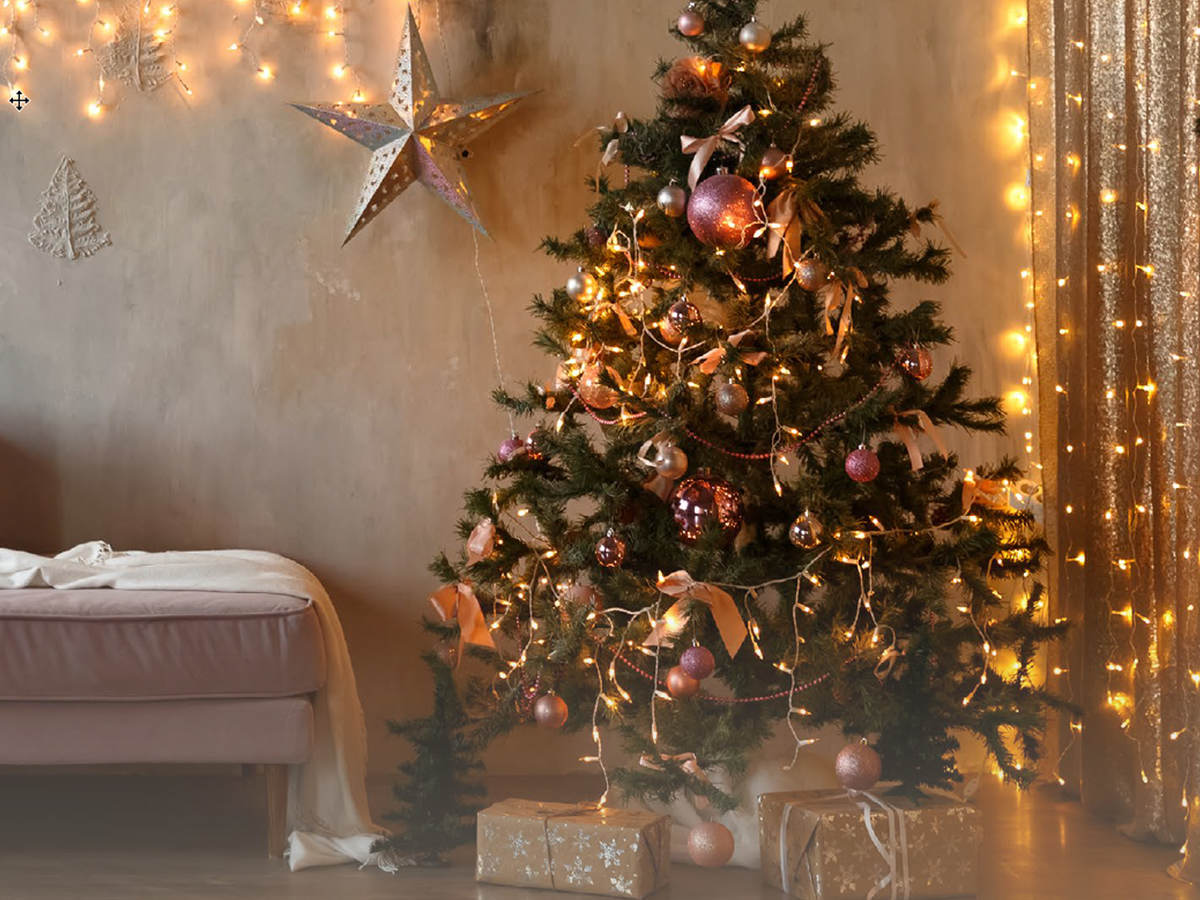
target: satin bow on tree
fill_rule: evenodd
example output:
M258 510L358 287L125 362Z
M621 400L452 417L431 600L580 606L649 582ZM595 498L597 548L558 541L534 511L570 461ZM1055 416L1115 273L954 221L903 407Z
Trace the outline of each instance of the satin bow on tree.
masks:
M949 457L949 452L939 433L929 417L923 410L908 410L897 413L893 431L906 446L913 472L923 469L923 458L918 445L918 438L921 433L929 436L943 457ZM901 422L901 417L914 416L918 423L914 426Z
M774 258L783 247L782 270L785 279L793 272L795 261L801 257L801 241L803 225L813 225L826 217L818 205L810 199L801 196L799 186L793 185L780 192L767 207L768 228L767 247L767 258Z
M822 302L824 323L826 334L835 334L831 318L834 313L838 313L839 321L833 353L834 359L840 359L845 342L853 327L852 314L856 288L865 288L868 282L862 272L855 267L846 271L850 281L832 279L817 291L818 299Z
M689 168L688 179L689 187L694 190L704 170L712 156L722 141L733 143L744 150L744 144L737 135L738 130L755 119L755 115L750 105L746 105L727 120L713 135L703 138L681 135L681 147L684 154L696 154Z
M429 600L442 621L457 620L460 629L459 640L459 659L462 654L462 644L468 643L495 648L495 644L478 600L471 585L465 581L454 584L446 585L430 596Z
M662 593L679 598L666 612L661 620L657 622L644 642L643 646L659 646L673 642L688 620L688 606L693 600L708 607L730 658L735 657L747 634L747 629L731 596L723 590L713 585L695 581L685 570L679 570L658 580L657 587Z
M716 371L726 355L726 350L724 346L719 346L697 358L695 362L699 369L706 374L712 375ZM738 355L741 362L748 365L757 366L769 355L763 351L741 351ZM729 336L728 343L734 347L739 347L744 340L755 333L751 330L745 330Z

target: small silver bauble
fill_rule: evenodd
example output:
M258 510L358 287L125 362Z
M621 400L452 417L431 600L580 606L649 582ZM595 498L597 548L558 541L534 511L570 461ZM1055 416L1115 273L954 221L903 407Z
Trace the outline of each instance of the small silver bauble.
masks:
M658 455L654 462L654 467L658 474L666 478L677 479L681 477L686 473L688 465L688 459L685 453L679 447L672 445L660 446Z
M598 283L595 277L580 267L577 273L567 280L565 287L567 294L574 300L585 302L594 298L598 290Z
M767 27L753 19L741 28L739 35L739 43L747 50L754 53L759 53L769 48L772 38L772 33Z
M675 184L665 185L657 194L657 206L668 216L675 218L683 216L686 211L688 196L685 189Z
M689 5L689 8L683 11L680 15L677 21L677 28L682 35L689 37L696 37L703 33L705 26L705 21L702 15Z

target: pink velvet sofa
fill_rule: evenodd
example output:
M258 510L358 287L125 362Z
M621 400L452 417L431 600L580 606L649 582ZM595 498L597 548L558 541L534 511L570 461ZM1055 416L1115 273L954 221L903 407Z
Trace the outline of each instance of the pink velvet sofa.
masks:
M260 764L265 767L268 811L268 853L277 857L284 851L288 766L305 762L311 754L313 731L312 695L324 684L325 661L318 617L308 601L282 595L193 591L157 591L25 589L0 591L0 765L201 764Z

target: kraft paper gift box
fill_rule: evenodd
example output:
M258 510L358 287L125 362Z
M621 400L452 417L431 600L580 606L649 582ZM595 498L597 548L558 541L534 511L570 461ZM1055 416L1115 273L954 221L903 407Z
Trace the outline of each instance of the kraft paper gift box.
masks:
M826 790L763 794L759 799L761 863L765 881L800 900L859 900L904 897L918 900L975 895L977 859L982 832L981 813L973 806L940 796L927 797L916 804L901 798Z
M648 812L608 808L597 809L594 805L553 803L511 799L493 805L477 814L477 881L496 884L525 886L618 897L643 898L669 883L670 866L670 819Z

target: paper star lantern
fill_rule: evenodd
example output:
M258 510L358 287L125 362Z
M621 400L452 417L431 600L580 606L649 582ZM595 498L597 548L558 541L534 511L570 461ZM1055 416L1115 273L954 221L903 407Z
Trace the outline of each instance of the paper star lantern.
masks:
M465 101L448 101L441 97L412 13L409 7L402 35L391 93L387 104L354 105L342 104L291 104L296 108L373 151L371 163L342 245L349 241L415 180L427 185L480 232L487 235L474 209L459 162L466 156L466 145L500 118L529 93L511 93Z

